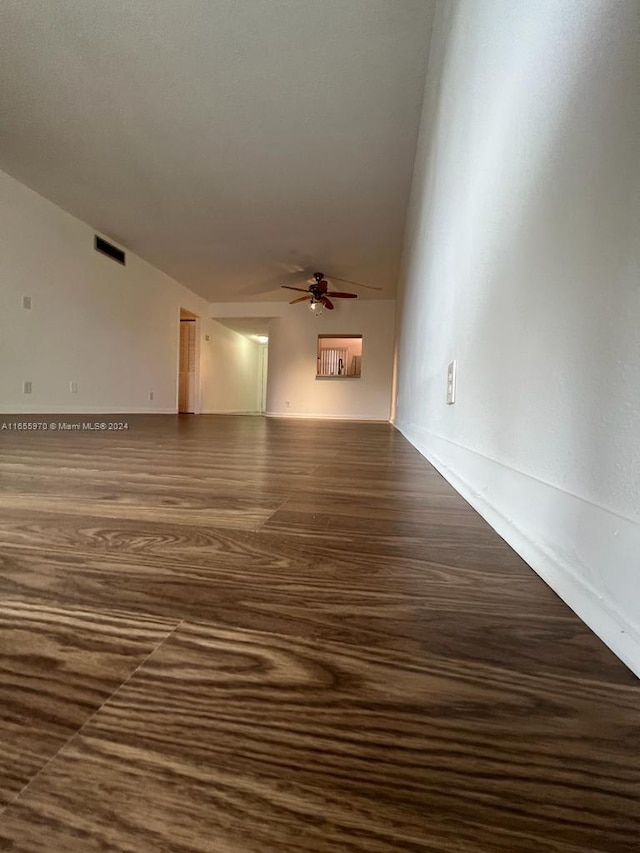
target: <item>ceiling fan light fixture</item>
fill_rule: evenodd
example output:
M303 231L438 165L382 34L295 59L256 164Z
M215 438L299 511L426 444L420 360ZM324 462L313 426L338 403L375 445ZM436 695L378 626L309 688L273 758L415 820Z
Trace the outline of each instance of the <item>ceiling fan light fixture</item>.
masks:
M288 304L297 304L308 300L311 309L318 317L324 309L333 311L335 307L331 298L349 298L353 299L357 298L357 294L348 292L344 292L330 289L331 285L322 272L315 272L312 278L307 281L308 287L304 288L292 285L281 285L282 288L305 294L303 297L298 296Z

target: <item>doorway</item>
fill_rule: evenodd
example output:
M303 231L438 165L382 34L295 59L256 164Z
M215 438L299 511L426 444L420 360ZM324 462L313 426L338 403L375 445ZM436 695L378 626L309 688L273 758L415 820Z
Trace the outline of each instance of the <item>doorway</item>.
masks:
M259 349L258 354L258 378L257 401L257 410L259 414L264 414L266 410L267 382L268 376L268 340L267 336L257 336Z
M196 347L197 339L196 329L197 323L197 317L186 310L181 308L180 316L179 359L178 382L178 413L196 413L197 367Z

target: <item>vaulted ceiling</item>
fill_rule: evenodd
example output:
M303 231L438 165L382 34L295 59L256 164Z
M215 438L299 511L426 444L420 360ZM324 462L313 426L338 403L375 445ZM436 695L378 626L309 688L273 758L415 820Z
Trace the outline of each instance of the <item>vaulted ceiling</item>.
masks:
M383 288L360 295L390 298L396 283L420 115L433 0L107 0L4 0L0 5L0 71L1 77L0 168L210 300L270 299L285 294L277 288L297 267L316 269Z

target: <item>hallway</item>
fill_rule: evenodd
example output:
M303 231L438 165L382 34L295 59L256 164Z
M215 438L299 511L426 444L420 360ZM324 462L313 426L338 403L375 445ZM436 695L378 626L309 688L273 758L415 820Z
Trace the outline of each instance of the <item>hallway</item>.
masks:
M257 417L136 415L125 431L2 432L0 442L0 849L23 853L94 853L98 851L232 853L635 853L640 847L640 683L390 424L275 419ZM89 416L54 415L45 419L81 423Z

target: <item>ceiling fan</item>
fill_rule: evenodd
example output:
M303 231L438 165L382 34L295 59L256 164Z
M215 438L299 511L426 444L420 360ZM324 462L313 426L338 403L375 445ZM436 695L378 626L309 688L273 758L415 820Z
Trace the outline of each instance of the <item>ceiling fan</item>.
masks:
M302 302L309 302L312 309L316 309L317 306L331 310L335 309L331 298L357 298L357 294L348 292L333 291L329 289L329 283L325 278L324 272L314 272L307 288L303 288L286 285L281 285L282 288L298 291L304 293L305 295L292 300L289 304L294 304ZM332 277L337 281L341 281L358 286L370 287L336 277Z

